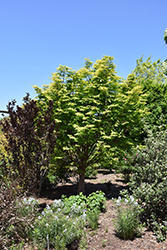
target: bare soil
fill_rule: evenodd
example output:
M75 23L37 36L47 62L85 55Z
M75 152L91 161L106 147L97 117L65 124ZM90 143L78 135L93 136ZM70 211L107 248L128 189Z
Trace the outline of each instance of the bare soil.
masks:
M88 179L85 180L85 191L86 195L87 195L98 190L102 190L104 192L107 199L106 211L100 214L98 229L95 231L87 230L87 250L100 250L104 249L109 250L154 250L167 250L167 240L164 242L158 243L154 234L146 229L143 232L142 236L133 240L123 240L118 237L114 229L113 219L117 218L116 217L116 213L114 203L111 198L118 198L120 190L124 189L128 187L124 182L120 174L113 173L103 170L105 171L99 171L96 178ZM54 201L52 200L61 198L62 194L66 195L68 197L71 195L77 195L77 183L75 179L72 179L72 182L64 184L60 184L55 188L51 190L44 191L39 199L42 207L46 207L46 204L50 204ZM79 249L75 245L68 249Z

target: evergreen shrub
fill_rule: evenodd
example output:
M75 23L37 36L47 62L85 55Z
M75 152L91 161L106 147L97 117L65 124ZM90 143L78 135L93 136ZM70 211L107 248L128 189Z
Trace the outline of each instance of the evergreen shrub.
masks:
M160 234L166 234L165 225L167 213L167 131L164 131L153 133L149 131L148 133L148 137L145 141L145 147L139 148L131 159L131 163L134 167L133 173L130 180L130 188L133 194L137 198L142 210L141 215L141 219L146 223L148 227L156 232L157 236ZM155 224L157 229L155 231ZM164 237L160 237L161 239Z

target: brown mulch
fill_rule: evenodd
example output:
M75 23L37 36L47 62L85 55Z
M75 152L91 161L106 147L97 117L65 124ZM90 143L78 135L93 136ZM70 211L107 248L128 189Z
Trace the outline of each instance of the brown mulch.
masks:
M109 250L154 250L167 250L167 241L158 243L154 234L150 231L144 230L141 237L133 240L123 240L118 237L115 232L114 228L113 221L116 217L116 213L114 203L111 198L118 198L120 190L127 188L127 185L123 181L120 174L115 174L110 172L104 171L99 171L97 177L98 178L86 179L85 182L85 191L86 195L101 189L105 193L107 200L106 211L100 214L98 229L95 231L87 230L87 250L100 250L104 249ZM45 206L46 204L50 204L54 201L52 200L61 198L61 195L64 194L68 196L76 194L77 188L77 183L73 182L73 183L60 184L54 189L52 191L46 190L39 199L41 206Z

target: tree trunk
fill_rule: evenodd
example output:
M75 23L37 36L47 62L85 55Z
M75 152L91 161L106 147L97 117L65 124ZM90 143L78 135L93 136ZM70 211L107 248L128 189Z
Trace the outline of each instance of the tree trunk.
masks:
M85 172L79 174L79 178L78 191L78 195L81 191L84 195L85 191L85 183L84 185Z

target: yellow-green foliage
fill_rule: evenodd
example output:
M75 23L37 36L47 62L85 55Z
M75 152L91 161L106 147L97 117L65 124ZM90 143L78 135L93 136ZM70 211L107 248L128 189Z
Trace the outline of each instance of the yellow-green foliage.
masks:
M62 170L62 166L67 168L72 167L76 167L76 171L80 177L79 185L83 183L85 172L88 167L92 168L97 165L106 166L110 169L114 164L114 160L124 155L125 149L128 149L136 143L135 139L137 134L141 131L141 127L143 126L142 119L145 114L145 97L142 93L142 87L137 84L134 74L129 75L128 79L124 80L116 75L115 66L113 62L113 57L105 56L100 60L98 60L94 63L89 60L85 60L85 66L78 70L73 70L69 67L60 65L56 72L52 74L52 81L50 85L46 85L41 88L34 86L37 96L36 98L43 109L47 107L49 100L52 100L54 104L54 116L58 129L57 140L55 150L55 160L54 165L57 166ZM83 184L81 189L78 191L83 193ZM56 168L54 172L58 172Z
M1 129L0 127L0 161L2 157L2 155L5 155L6 157L7 153L5 149L5 146L6 140L4 135Z

